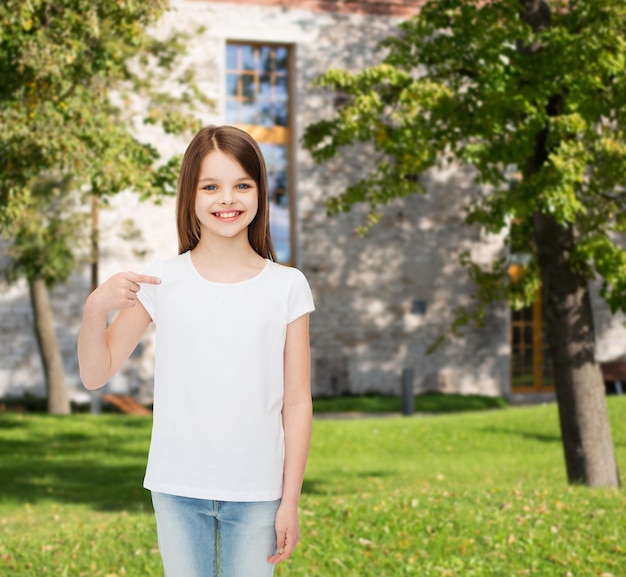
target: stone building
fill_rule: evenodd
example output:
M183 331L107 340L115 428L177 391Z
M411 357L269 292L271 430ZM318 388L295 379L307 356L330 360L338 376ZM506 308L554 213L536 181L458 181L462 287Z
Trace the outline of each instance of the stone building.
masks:
M336 96L311 86L314 79L331 67L357 70L380 61L379 40L391 34L399 21L416 13L423 1L379 0L246 0L234 1L177 0L158 28L163 32L176 28L190 31L203 24L206 30L192 36L189 57L203 90L216 104L201 115L205 124L235 123L251 132L261 144L269 166L272 195L272 231L281 261L300 267L310 281L318 310L311 317L313 389L315 395L377 392L398 394L403 368L413 368L416 392L428 390L510 396L516 392L551 393L549 379L543 378L540 309L536 306L513 316L506 305L493 306L484 329L471 329L465 337L427 356L427 347L448 328L454 308L468 301L471 288L457 258L461 251L469 249L477 260L486 262L502 250L500 240L463 225L463 206L473 181L467 170L455 168L425 175L427 195L410 197L387 208L381 222L363 239L354 232L365 216L360 210L328 219L323 199L342 190L368 163L366 151L353 151L323 166L317 166L299 144L306 124L332 114ZM142 270L150 260L176 255L177 244L172 200L155 207L127 193L118 195L100 215L100 277L105 278L119 270ZM32 329L30 305L25 285L19 284L0 290L0 396L42 392L43 378ZM82 307L90 287L87 264L66 286L56 288L52 296L57 330L73 397L88 398L79 381L75 349ZM149 332L121 373L109 386L113 392L130 392L149 402L151 388L153 333ZM624 353L623 319L612 317L596 298L596 310L600 358L607 359ZM185 143L173 140L157 141L163 153L183 152ZM143 137L157 139L147 128Z

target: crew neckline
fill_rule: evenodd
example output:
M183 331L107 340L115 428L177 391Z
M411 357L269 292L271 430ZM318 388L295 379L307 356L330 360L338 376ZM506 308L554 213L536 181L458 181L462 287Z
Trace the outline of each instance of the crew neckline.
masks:
M196 276L203 282L211 285L228 287L229 286L240 286L254 281L260 278L269 268L271 262L269 259L265 259L265 266L255 275L245 280L234 282L229 282L213 281L205 278L198 270L195 265L191 256L191 251L187 251L185 254L187 259L188 264L191 268Z

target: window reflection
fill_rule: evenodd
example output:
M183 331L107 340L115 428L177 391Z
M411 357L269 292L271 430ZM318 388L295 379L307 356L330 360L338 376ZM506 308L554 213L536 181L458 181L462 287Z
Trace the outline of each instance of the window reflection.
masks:
M227 48L227 121L231 123L250 123L254 124L288 126L288 50L284 47L229 44Z
M254 47L250 46L238 46L237 48L239 52L239 60L240 64L239 68L246 70L255 70L255 51Z

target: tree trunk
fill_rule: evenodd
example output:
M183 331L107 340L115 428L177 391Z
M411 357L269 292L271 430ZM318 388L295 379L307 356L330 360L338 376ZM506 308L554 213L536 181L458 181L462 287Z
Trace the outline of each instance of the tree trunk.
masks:
M534 231L543 290L543 305L557 396L562 437L568 481L595 487L619 487L619 479L613 446L601 371L595 357L595 331L588 282L584 274L573 271L569 258L576 242L572 228L559 225L552 216L538 213L534 215Z
M559 411L560 425L568 479L570 483L578 483L596 487L619 487L619 478L612 440L601 370L595 358L595 330L587 278L584 273L573 270L570 258L575 246L575 232L572 226L561 226L550 214L536 213L533 218L534 235L543 291L543 312L546 323ZM536 33L551 27L551 8L549 0L520 0L520 16ZM537 173L548 159L548 126L536 136L534 154L527 159L524 177L529 177ZM549 100L546 111L551 118L564 114L565 104L563 95L555 94ZM543 49L541 44L523 45L518 42L517 50L529 57Z
M67 414L71 413L69 398L65 380L65 374L53 324L53 318L48 289L43 279L37 278L29 281L29 287L34 320L34 325L45 377L48 405L48 413L53 414Z
M568 482L597 487L619 487L619 479L608 417L603 379L595 354L595 330L587 277L584 272L574 270L570 259L575 247L575 232L572 225L560 225L552 215L536 212L533 217L534 238L543 291L543 316L546 322L553 374L557 397L562 438ZM534 155L527 160L524 177L529 177L538 172L548 159L548 127L536 136ZM549 101L547 111L549 116L557 116L564 111L564 99L556 94Z

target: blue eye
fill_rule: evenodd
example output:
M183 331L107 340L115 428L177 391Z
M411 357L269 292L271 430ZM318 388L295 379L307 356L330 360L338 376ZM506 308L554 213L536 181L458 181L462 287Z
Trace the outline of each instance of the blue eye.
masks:
M251 188L250 184L242 183L238 185L237 188L244 190Z
M203 189L209 191L213 191L217 190L217 189L216 185L210 184L209 184L205 186L204 185Z

